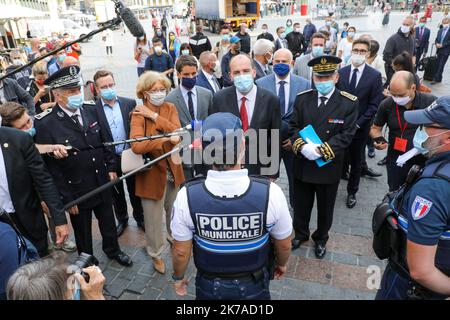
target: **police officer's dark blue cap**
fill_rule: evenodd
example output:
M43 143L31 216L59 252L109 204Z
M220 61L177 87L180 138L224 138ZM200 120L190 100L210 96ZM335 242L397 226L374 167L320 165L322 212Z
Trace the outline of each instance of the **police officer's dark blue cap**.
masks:
M81 87L80 68L74 65L66 67L60 69L54 73L45 80L44 84L49 86L53 89L64 88L68 88L66 89Z
M226 137L234 134L238 130L242 131L242 123L240 118L231 113L223 112L218 112L220 113L215 113L209 116L203 121L202 126L202 142L203 148L215 141L221 134L221 138L225 141Z
M425 125L437 124L445 128L450 129L450 96L443 96L434 101L431 105L424 109L407 111L404 114L405 120L410 123L414 124Z

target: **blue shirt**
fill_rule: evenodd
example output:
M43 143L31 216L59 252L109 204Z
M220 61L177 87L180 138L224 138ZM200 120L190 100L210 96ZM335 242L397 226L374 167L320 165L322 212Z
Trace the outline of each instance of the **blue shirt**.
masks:
M126 140L127 138L122 114L118 100L116 99L114 104L112 107L105 103L105 102L102 98L101 100L103 107L112 135L114 141ZM115 150L117 155L121 155L122 151L128 148L128 145L125 144L115 145Z
M16 233L11 226L5 223L0 222L0 300L6 300L6 288L7 282L12 274L17 270L19 266L18 245L18 241Z
M173 61L172 57L168 54L164 52L159 56L156 53L146 58L144 70L145 68L146 72L147 70L159 72L164 72L172 68L173 68Z

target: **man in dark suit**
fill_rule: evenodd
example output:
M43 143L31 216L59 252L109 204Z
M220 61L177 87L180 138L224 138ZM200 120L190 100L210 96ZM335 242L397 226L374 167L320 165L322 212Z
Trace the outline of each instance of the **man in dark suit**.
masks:
M434 77L432 84L439 83L442 81L442 75L447 61L450 55L450 17L445 17L442 22L442 28L438 32L435 42L437 50L438 68Z
M308 241L310 236L309 224L315 196L317 195L318 227L311 237L315 243L315 256L321 260L326 254L326 244L329 237L328 233L332 225L334 207L344 159L345 152L351 143L356 130L356 122L358 114L358 106L357 97L334 88L338 80L337 67L343 60L334 56L321 56L311 60L308 66L313 66L313 78L316 89L308 90L298 95L295 104L293 114L289 122L289 135L293 144L294 160L294 222L295 238L292 242L292 249L298 248L302 242ZM317 144L301 138L299 132L309 125L312 126L323 144ZM315 162L319 159L331 161L320 167Z
M55 97L56 105L51 111L38 118L35 124L36 130L36 144L62 144L72 146L74 151L69 157L59 160L46 156L46 163L56 185L63 200L66 204L95 189L105 184L110 180L117 179L115 157L109 148L101 148L102 144L107 141L106 134L100 127L98 117L94 105L84 104L80 87L79 66L69 66L57 71L45 81L45 84L51 86ZM111 190L109 189L68 209L75 235L78 252L93 254L92 233L92 211L95 213L103 240L103 250L109 258L125 266L132 265L131 258L121 251L118 241L112 206Z
M115 81L112 73L105 70L98 70L94 76L95 89L99 98L96 103L95 109L96 109L101 130L106 134L108 141L118 141L128 139L130 131L130 114L136 106L135 100L117 96L115 89ZM112 192L115 215L118 222L117 229L118 236L121 235L128 224L128 212L123 183L119 183L115 187ZM138 227L144 229L144 223L143 210L140 198L135 195L135 178L132 176L126 179L127 187L130 200L133 210L133 216L137 223ZM123 151L130 147L126 144L116 145L112 152L116 155L117 171L117 175L122 175L121 166L121 156Z
M416 69L423 53L425 57L426 56L428 49L429 45L430 33L431 33L429 28L425 27L427 20L428 19L424 16L425 17L421 17L419 21L419 25L415 28L415 49L416 65Z
M353 208L356 204L356 194L358 190L362 169L362 163L365 156L365 150L372 120L383 97L383 90L381 77L381 73L368 65L365 62L370 53L370 41L358 39L353 42L352 49L351 64L339 70L339 80L337 84L338 89L349 93L358 97L359 106L357 123L356 121L357 130L349 149L349 162L351 166L350 174L347 189L348 194L347 199L347 208Z
M269 64L273 57L274 43L266 39L260 39L255 42L253 49L254 58L253 61L256 68L256 75L255 80L257 80L268 75L272 73L272 71Z
M210 112L210 114L221 112L230 112L241 118L244 132L246 132L246 144L245 167L249 170L249 174L255 174L269 176L274 178L278 177L279 171L279 132L281 125L281 119L279 107L279 101L276 95L262 88L258 88L254 83L254 79L256 75L256 70L250 57L244 54L240 54L230 60L230 76L235 85L222 90L215 94ZM265 142L267 155L261 154L260 146ZM264 132L259 130L267 130L267 137L263 136ZM267 142L259 141L262 139L266 139ZM271 159L264 159L265 155ZM256 141L252 140L256 137Z
M290 72L293 62L293 56L290 50L286 49L280 49L274 53L273 63L274 65L274 73L257 80L256 84L259 88L263 88L271 92L279 97L280 104L281 126L281 144L280 153L286 169L289 185L289 193L290 203L293 208L293 179L292 168L294 156L292 152L292 145L289 139L288 128L289 119L292 115L294 104L297 94L311 88L309 81Z
M0 127L0 212L8 213L23 235L33 243L41 257L48 254L47 233L47 227L40 202L45 201L56 226L56 242L60 246L68 236L69 231L62 203L57 189L30 135L25 132L11 128Z
M198 73L197 79L196 81L196 85L204 88L210 90L213 95L222 88L221 87L215 75L215 71L217 70L218 66L220 66L216 55L210 51L204 51L200 56L199 62L200 62L201 69Z

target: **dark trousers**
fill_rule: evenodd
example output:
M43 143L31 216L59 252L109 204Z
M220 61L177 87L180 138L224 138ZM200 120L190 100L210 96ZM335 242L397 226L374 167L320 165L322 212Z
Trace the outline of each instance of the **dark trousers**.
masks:
M415 49L416 65L416 72L417 70L419 61L420 61L424 51L424 48L420 47L416 47Z
M107 55L108 53L112 54L113 53L112 46L106 46L106 51Z
M392 68L390 64L385 64L385 70L387 79L384 85L385 87L389 85L390 83L390 81L394 73L394 70Z
M128 214L128 208L126 200L124 186L122 182L114 186L113 193L113 203L115 215L119 223L123 223L128 222L129 215ZM140 198L135 195L135 176L131 176L125 180L127 185L128 193L133 210L133 216L137 223L144 223L143 210L142 204ZM120 176L123 174L120 168L117 171L117 175ZM118 162L120 165L120 157L118 157Z
M407 292L409 288L408 280L399 275L396 271L394 271L389 262L382 277L379 290L378 290L376 295L375 300L407 300Z
M79 214L75 215L70 215L71 221L73 227L78 253L84 252L89 254L93 254L92 233L92 213L93 211L98 221L98 225L102 236L102 246L103 250L108 257L112 257L116 255L120 252L120 249L117 238L117 232L112 207L112 201L110 200L104 201L92 208L79 208Z
M267 270L265 270L262 278L257 280L255 279L235 279L213 278L215 279L206 278L197 272L195 283L196 287L196 299L199 300L270 300L269 281L269 274Z
M436 82L441 82L443 77L443 73L445 66L446 63L449 57L449 54L444 54L438 53L437 56L438 64L438 68L435 75L433 80Z
M288 179L289 189L289 200L291 207L294 207L294 203L293 196L294 192L293 187L293 161L294 155L291 151L287 151L281 148L280 152L281 154L281 158L284 163L285 166Z
M332 184L318 184L306 183L296 179L294 181L294 219L293 223L296 239L304 240L308 240L310 235L309 225L315 196L317 196L317 207L318 215L317 230L313 233L312 238L316 243L325 245L329 237L328 233L332 225L334 208L339 182Z
M356 194L359 188L359 186L361 175L363 160L365 160L365 150L367 142L370 126L366 125L358 130L354 137L352 142L348 150L349 157L351 169L350 170L349 180L347 186L347 190L348 194Z

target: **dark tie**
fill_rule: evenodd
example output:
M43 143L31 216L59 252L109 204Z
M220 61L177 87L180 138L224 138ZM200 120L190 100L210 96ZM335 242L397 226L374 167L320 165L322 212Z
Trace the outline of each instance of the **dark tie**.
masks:
M193 94L192 91L188 91L188 106L190 115L192 120L195 120L194 108L193 104L192 95Z
M358 69L355 68L353 71L350 83L349 91L353 94L355 92L357 80L357 75Z
M320 109L324 108L326 106L325 104L328 99L327 97L323 96L321 97L320 98L321 102L319 106Z
M248 120L248 116L245 103L246 99L245 97L242 97L241 101L242 101L240 109L240 113L242 124L243 131L246 132L248 129L249 124Z
M420 41L422 41L423 37L424 30L423 26L420 30Z
M76 124L81 128L83 128L83 127L80 122L78 117L80 116L76 114L75 114L71 116L71 118L75 123Z
M280 85L278 94L279 98L280 104L281 115L283 116L285 113L285 90L284 85L287 83L284 81L280 81L279 84Z

